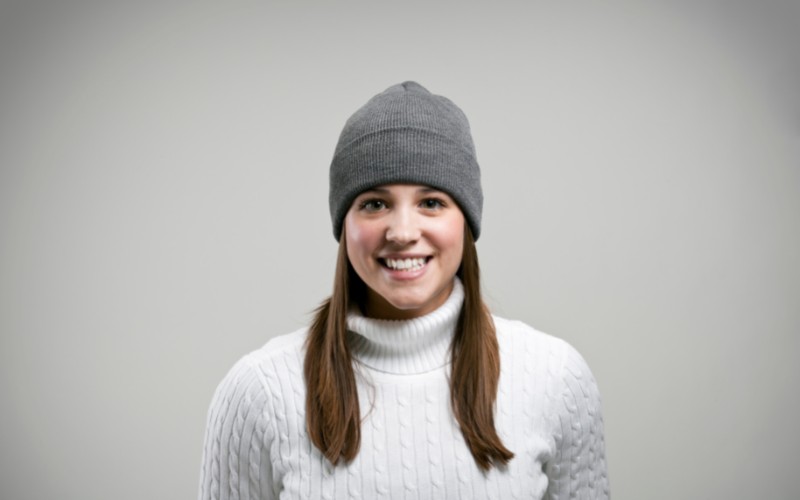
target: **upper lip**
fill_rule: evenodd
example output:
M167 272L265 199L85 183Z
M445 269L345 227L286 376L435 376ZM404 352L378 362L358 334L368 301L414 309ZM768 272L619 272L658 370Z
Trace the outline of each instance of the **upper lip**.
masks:
M396 253L392 254L382 255L377 258L384 259L402 260L407 259L426 258L430 257L430 254L401 254Z

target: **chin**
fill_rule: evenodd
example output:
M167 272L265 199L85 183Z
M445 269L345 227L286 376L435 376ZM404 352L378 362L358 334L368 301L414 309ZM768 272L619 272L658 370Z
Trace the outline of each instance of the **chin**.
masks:
M411 312L411 311L424 309L432 300L432 298L424 299L409 297L398 297L396 298L384 296L384 300L388 303L387 304L395 309L406 312Z
M391 307L405 313L412 313L415 311L421 311L427 308L426 307L427 303L423 302L411 301L401 301L390 303Z
M376 307L374 312L386 319L409 319L425 315L432 312L440 306L438 294L432 291L427 291L419 293L400 293L395 289L390 289L384 294L378 293L374 303Z

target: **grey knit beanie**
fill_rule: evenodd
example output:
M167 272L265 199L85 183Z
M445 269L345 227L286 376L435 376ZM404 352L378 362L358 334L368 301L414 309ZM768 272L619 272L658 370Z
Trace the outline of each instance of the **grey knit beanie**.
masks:
M371 99L348 119L340 136L330 168L329 204L335 238L339 241L344 218L354 199L363 191L383 184L396 183L424 184L448 193L458 204L471 228L475 239L479 236L483 200L479 168L467 118L461 110L447 98L432 94L418 83L409 81L391 87Z

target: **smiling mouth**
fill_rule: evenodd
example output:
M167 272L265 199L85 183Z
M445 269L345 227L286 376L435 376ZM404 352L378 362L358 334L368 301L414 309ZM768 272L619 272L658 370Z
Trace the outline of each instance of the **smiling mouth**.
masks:
M399 259L383 258L378 258L378 260L382 266L388 269L396 271L415 271L421 269L434 257L429 256L427 257Z

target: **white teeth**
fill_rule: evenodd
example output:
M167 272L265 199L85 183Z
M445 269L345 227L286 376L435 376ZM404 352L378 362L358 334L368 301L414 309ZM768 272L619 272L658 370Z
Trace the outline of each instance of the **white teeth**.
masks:
M384 259L387 266L392 269L399 270L417 270L423 267L426 262L426 258L415 258L399 259L397 260L388 258Z

